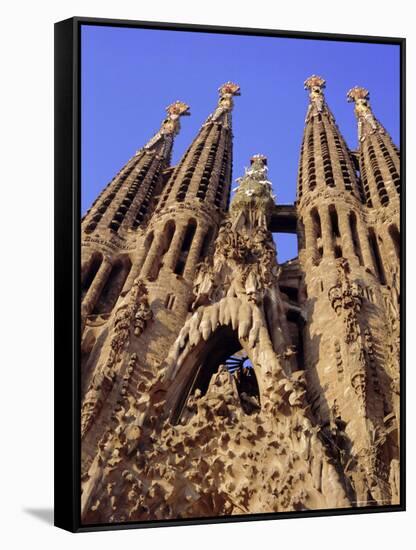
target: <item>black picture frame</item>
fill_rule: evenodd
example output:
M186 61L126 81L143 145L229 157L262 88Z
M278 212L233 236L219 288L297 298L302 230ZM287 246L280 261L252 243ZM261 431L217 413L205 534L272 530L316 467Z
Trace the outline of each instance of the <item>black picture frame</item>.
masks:
M106 26L241 35L312 39L318 40L391 44L400 46L401 66L400 76L401 92L400 110L401 168L402 189L401 202L401 247L405 251L406 140L405 114L406 106L406 70L405 61L406 39L398 38L246 28L79 17L74 17L55 24L55 382L54 386L55 396L55 517L54 522L56 526L72 532L77 532L246 521L401 511L406 510L406 464L405 439L406 427L405 404L405 321L406 317L405 302L406 287L405 254L401 258L401 468L401 501L399 505L344 509L331 509L220 517L89 525L82 525L80 519L80 375L79 371L80 339L80 287L79 283L80 263L80 171L81 164L80 147L80 71L81 57L80 30L82 25Z

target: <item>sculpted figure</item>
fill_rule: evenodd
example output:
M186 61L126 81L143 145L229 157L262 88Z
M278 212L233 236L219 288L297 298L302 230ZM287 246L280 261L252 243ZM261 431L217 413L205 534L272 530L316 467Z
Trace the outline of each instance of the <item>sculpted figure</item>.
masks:
M139 302L137 310L135 314L134 329L134 333L137 337L142 333L145 328L147 323L153 316L152 310L150 308L147 300L145 297Z

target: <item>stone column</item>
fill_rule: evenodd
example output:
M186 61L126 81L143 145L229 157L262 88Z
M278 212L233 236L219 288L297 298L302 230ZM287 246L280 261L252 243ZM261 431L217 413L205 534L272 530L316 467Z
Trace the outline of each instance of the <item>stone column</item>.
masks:
M166 253L164 260L164 268L172 271L175 267L182 245L183 240L187 229L187 225L177 225L174 236L173 237L169 249Z
M189 280L193 280L194 275L196 266L198 264L199 260L202 243L209 229L198 225L198 227L193 239L188 255L184 271L183 278Z
M81 282L83 285L86 277L86 276L90 269L93 262L94 254L95 253L91 253L87 259L83 262L82 261L81 274Z
M312 259L315 260L317 253L317 238L314 227L314 224L309 211L303 218L304 229L305 235L305 248Z
M349 260L353 264L358 265L359 259L356 254L350 225L348 217L348 211L343 209L338 211L338 215L339 225L341 237L343 256Z
M122 294L126 292L126 291L130 289L135 279L139 276L143 266L146 259L145 239L142 237L142 245L138 254L137 259L132 262L132 267L123 287Z
M160 253L160 247L162 242L163 236L163 229L155 234L153 241L150 248L146 259L144 262L142 269L140 273L142 278L148 277L151 269L152 268L157 257Z
M379 249L382 262L387 281L391 285L393 282L393 273L397 271L400 266L400 261L397 257L396 251L390 234L389 233L387 224L383 224L385 225L379 227L377 232L381 238L382 242L379 241Z
M334 256L334 246L333 237L332 226L327 205L324 205L319 208L319 213L321 222L321 226L323 246L323 253L325 258L329 258Z
M377 273L375 269L373 257L369 243L368 237L368 233L365 225L361 218L357 216L357 230L363 258L364 265L368 268L375 274Z
M108 257L104 257L100 267L82 303L81 312L81 318L84 323L86 318L92 312L94 308L97 303L104 286L111 272L112 268L112 263Z
M132 286L135 279L135 278L139 276L142 267L142 263L143 262L139 261L133 264L129 274L124 284L122 289L121 294L125 294L131 287Z

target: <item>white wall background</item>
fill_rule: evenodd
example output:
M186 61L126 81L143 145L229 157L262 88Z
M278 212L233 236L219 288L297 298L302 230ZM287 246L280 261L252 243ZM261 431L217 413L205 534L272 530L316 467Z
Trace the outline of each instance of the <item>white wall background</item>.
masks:
M0 197L1 250L0 359L1 368L0 387L1 426L0 543L3 548L88 548L94 547L186 548L192 544L199 548L272 547L329 549L372 548L379 550L411 546L416 518L414 421L415 415L413 394L416 390L413 356L409 351L407 368L408 406L408 512L402 513L244 523L72 535L51 526L53 499L53 136L53 23L73 15L281 29L395 36L406 36L408 40L408 175L407 179L408 243L415 238L415 217L411 209L415 207L415 115L416 103L414 18L411 13L412 3L405 0L369 2L353 0L338 2L333 0L280 2L263 0L253 2L214 0L203 2L179 0L144 2L124 0L41 0L35 1L9 0L2 8L1 42L0 129L1 140ZM408 263L408 311L413 312L415 304L412 272L414 254L410 243ZM409 345L415 324L410 314L408 321Z

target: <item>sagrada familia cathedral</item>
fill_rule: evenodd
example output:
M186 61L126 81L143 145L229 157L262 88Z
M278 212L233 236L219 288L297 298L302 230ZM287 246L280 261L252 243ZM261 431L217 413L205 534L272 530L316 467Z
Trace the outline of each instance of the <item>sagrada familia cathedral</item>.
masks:
M255 154L230 199L232 175L232 111L240 86L229 82L220 87L218 104L176 166L170 164L174 138L180 129L180 117L189 115L189 106L179 101L170 105L159 131L135 154L104 189L82 220L81 442L82 520L83 524L155 520L373 506L400 503L400 451L400 288L400 162L398 149L372 111L367 90L356 86L348 92L358 123L358 148L350 151L324 97L325 80L314 75L304 82L309 98L301 149L295 204L276 204L268 174L268 158ZM273 238L275 232L297 234L299 256L280 265Z

